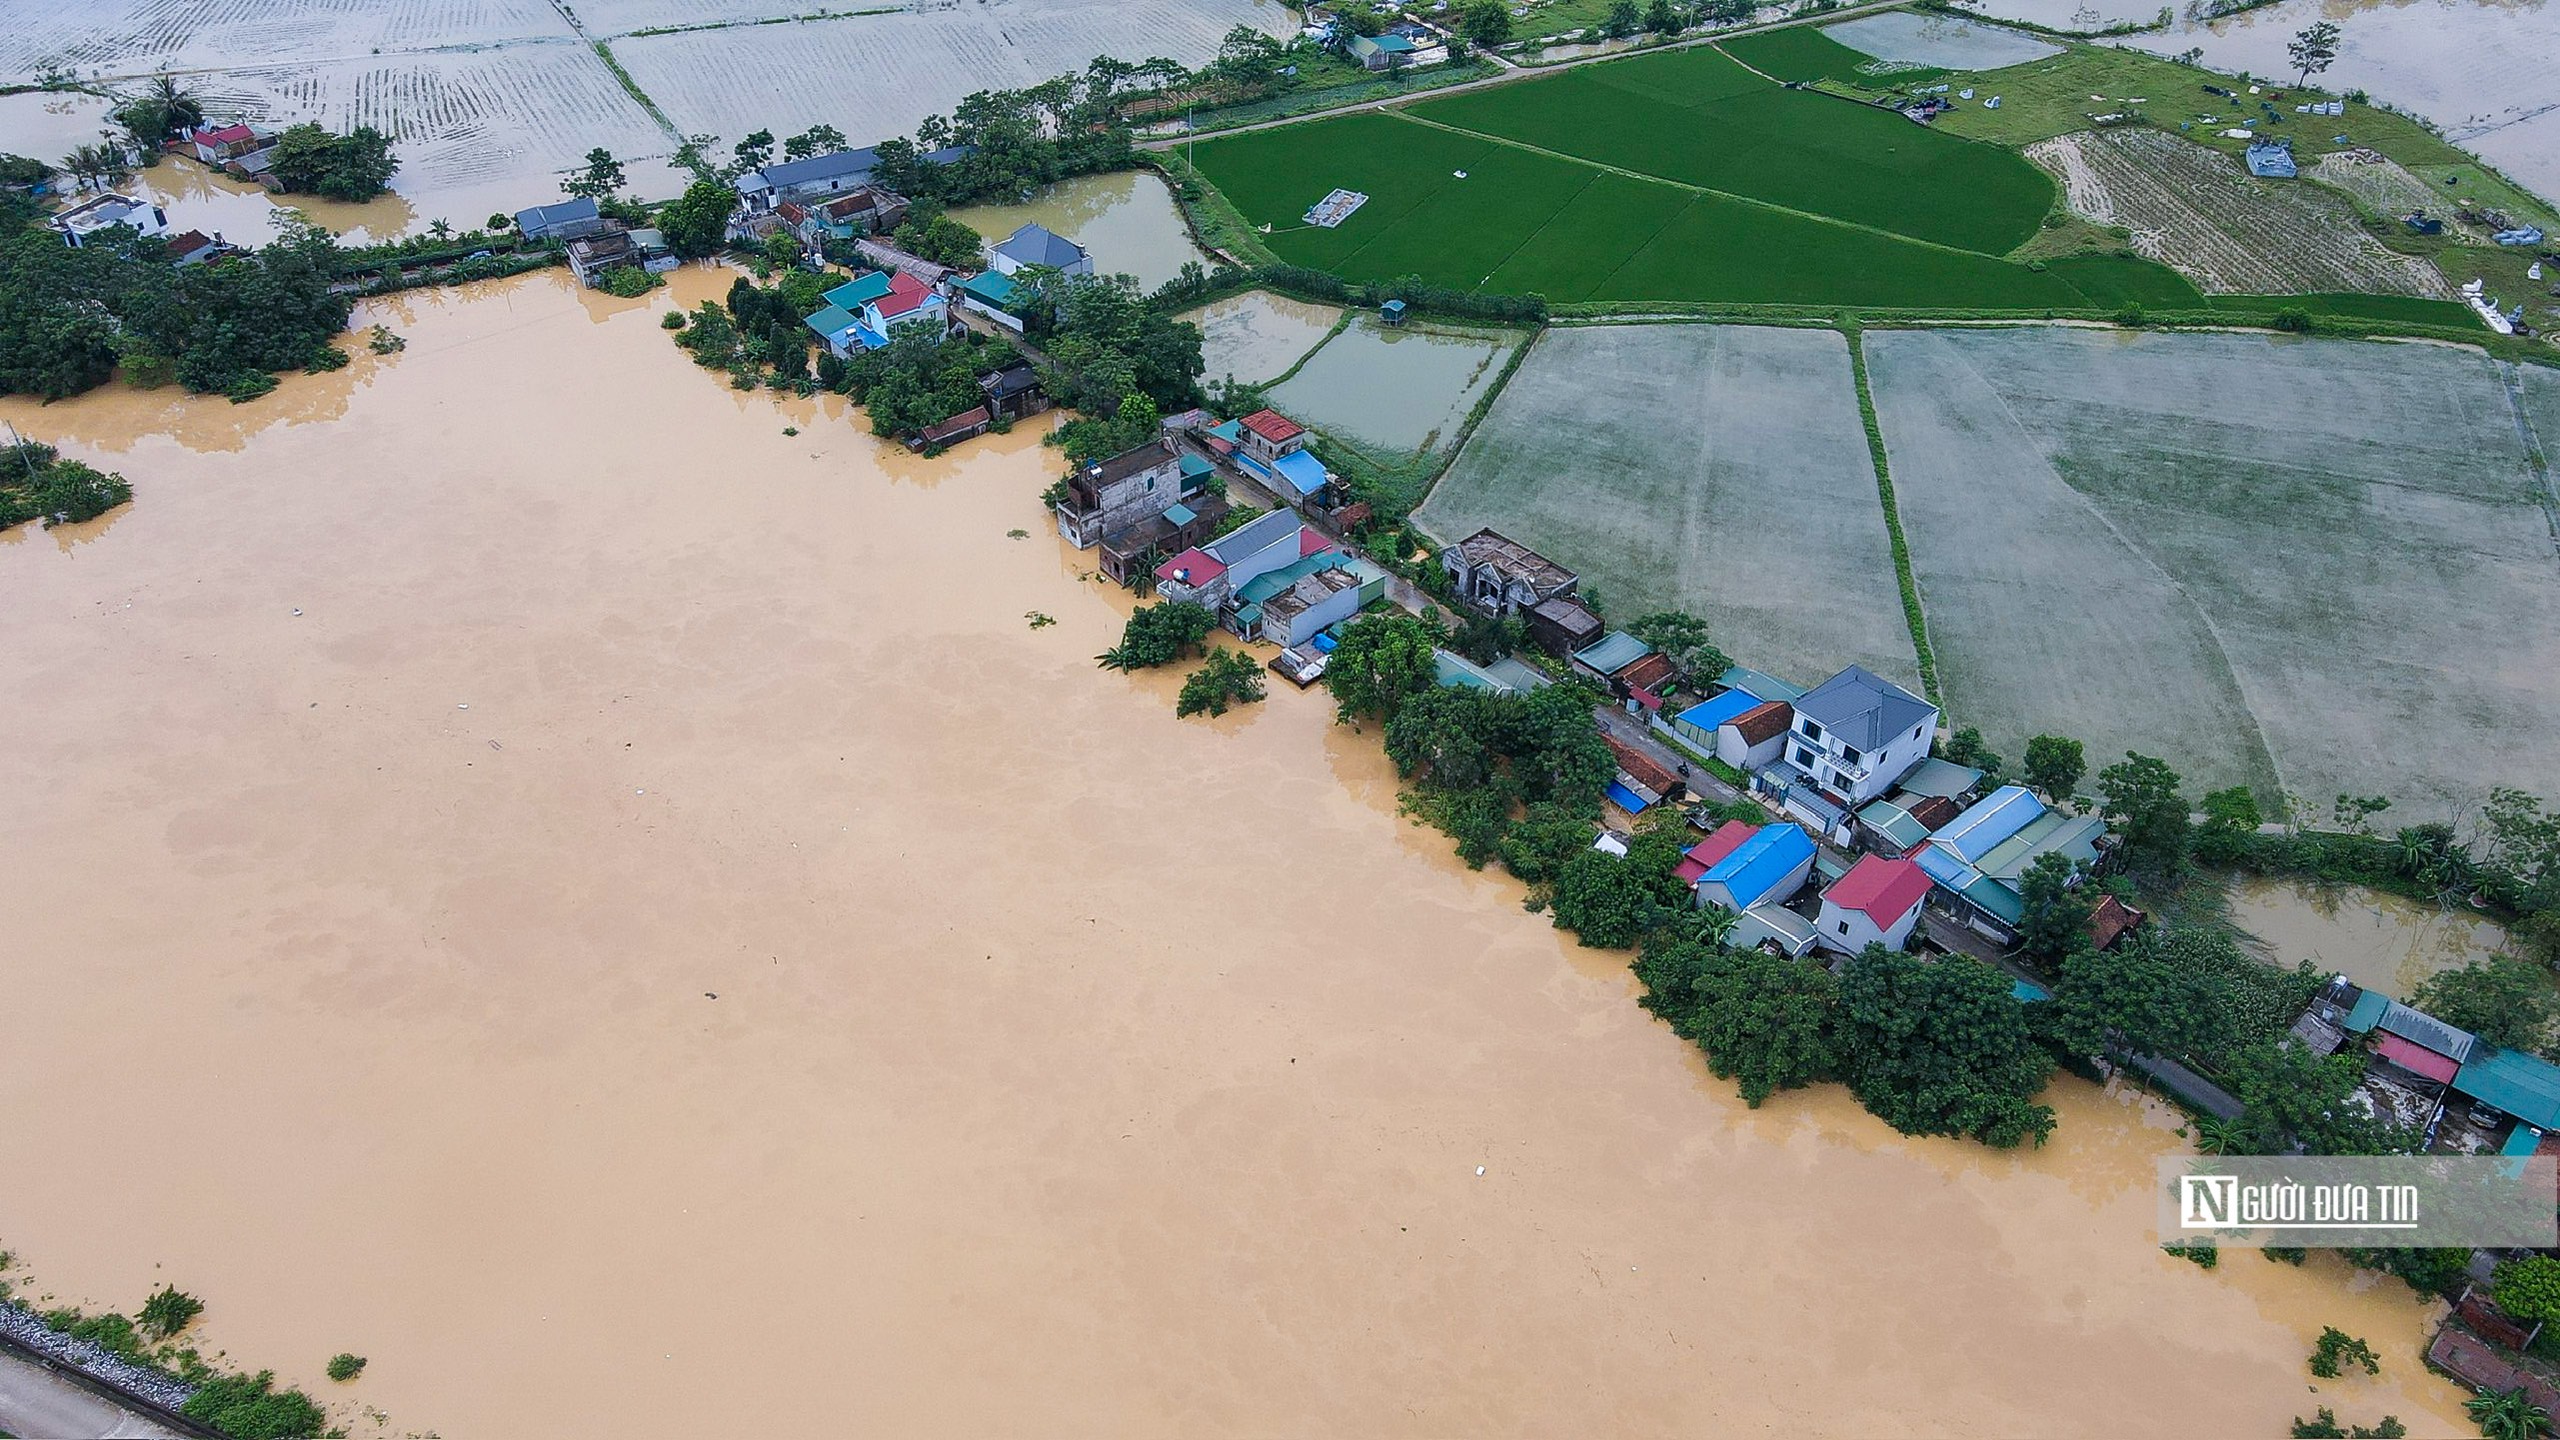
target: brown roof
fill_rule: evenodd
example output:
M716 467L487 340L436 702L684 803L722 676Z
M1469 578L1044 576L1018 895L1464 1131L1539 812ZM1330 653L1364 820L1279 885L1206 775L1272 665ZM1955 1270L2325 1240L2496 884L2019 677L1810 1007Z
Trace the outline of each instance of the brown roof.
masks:
M1569 635L1594 634L1603 628L1602 619L1572 596L1558 595L1544 600L1534 607L1532 613L1547 620Z
M1644 787L1660 795L1667 794L1682 783L1678 777L1628 742L1604 731L1602 738L1622 770Z
M1655 651L1644 656L1615 672L1613 678L1632 688L1658 692L1664 683L1676 674L1676 667L1669 657Z
M1113 483L1172 460L1175 452L1169 441L1159 438L1085 467L1079 476L1095 486Z
M1493 566L1500 572L1527 583L1542 596L1571 589L1577 580L1575 573L1489 528L1484 528L1459 543L1458 550L1471 566Z
M1755 746L1775 737L1787 730L1792 724L1792 707L1785 702L1770 701L1743 712L1726 723L1735 727L1747 746Z
M1952 798L1940 796L1929 796L1920 798L1903 805L1904 811L1931 833L1943 828L1962 813L1962 807Z
M2093 948L2103 951L2112 946L2124 933L2139 926L2145 918L2144 912L2125 905L2111 893L2102 897L2090 915L2089 932Z
M926 428L922 433L922 439L930 445L964 433L974 433L990 423L990 413L983 407L976 407L951 417L937 425Z

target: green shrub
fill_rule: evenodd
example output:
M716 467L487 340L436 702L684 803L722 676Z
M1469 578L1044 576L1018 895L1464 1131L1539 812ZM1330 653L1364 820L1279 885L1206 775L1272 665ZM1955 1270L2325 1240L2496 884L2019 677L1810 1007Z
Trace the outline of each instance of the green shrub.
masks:
M204 1309L202 1300L165 1284L160 1290L149 1297L141 1308L139 1316L141 1327L159 1339L167 1339L185 1329Z
M272 392L278 383L274 375L264 372L243 372L232 379L223 387L222 392L233 404L247 403Z
M662 328L671 331L682 330L687 323L687 317L683 311L670 311L662 316L660 323Z
M645 294L662 283L660 277L639 267L624 265L611 267L602 272L597 288L619 298L636 298Z
M273 1390L273 1372L264 1370L253 1376L218 1376L205 1381L181 1408L183 1413L239 1440L304 1440L321 1435L328 1427L327 1413L299 1389Z
M342 1352L329 1359L326 1370L329 1380L341 1382L353 1380L363 1371L367 1363L366 1358L347 1352Z

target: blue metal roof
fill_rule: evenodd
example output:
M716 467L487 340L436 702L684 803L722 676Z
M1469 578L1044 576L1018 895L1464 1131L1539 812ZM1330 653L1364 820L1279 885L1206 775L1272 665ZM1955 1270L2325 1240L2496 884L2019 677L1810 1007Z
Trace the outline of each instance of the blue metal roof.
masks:
M2011 990L2014 998L2023 1003L2047 1001L2052 998L2050 992L2032 982L2022 979L2013 979Z
M2560 1068L2524 1052L2498 1049L2461 1066L2451 1087L2543 1130L2560 1129Z
M1027 223L995 247L996 252L1023 265L1040 265L1064 270L1073 266L1086 257L1086 251L1080 245L1036 223Z
M1933 844L1953 851L1956 857L1968 863L1977 861L2042 815L2045 807L2030 791L2020 785L2003 786L1964 811L1934 836Z
M1935 882L1951 891L1960 893L1983 877L1960 858L1933 842L1920 848L1913 857L1920 867Z
M1648 806L1647 802L1630 790L1622 783L1613 779L1607 786L1605 792L1609 800L1630 814L1641 814Z
M1775 823L1763 827L1701 876L1698 884L1720 884L1740 908L1747 909L1770 897L1770 891L1814 856L1815 846L1808 833L1793 823Z
M1281 455L1274 463L1274 468L1302 497L1312 495L1321 490L1327 482L1327 475L1323 466L1312 453L1303 448Z
M1730 690L1681 712L1674 717L1675 721L1711 733L1723 723L1759 706L1763 702L1745 690Z

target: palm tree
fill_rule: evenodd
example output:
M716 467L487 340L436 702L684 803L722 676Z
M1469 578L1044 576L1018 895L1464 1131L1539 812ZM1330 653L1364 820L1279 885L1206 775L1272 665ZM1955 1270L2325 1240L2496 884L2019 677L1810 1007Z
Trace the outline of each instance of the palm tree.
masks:
M123 153L112 145L83 145L74 149L63 163L63 168L86 186L92 185L102 189L128 173Z
M427 229L429 234L435 239L440 241L450 238L452 231L451 225L445 219L439 218L430 223Z
M2534 1440L2545 1432L2550 1420L2548 1412L2529 1398L2521 1385L2511 1390L2484 1393L2466 1402L2466 1409L2486 1440Z
M2233 1121L2207 1116L2196 1120L2193 1125L2194 1140L2200 1153L2216 1155L2230 1154L2241 1143L2240 1129Z
M167 122L164 134L202 124L206 116L200 99L188 91L169 73L164 71L154 77L147 96L160 107Z

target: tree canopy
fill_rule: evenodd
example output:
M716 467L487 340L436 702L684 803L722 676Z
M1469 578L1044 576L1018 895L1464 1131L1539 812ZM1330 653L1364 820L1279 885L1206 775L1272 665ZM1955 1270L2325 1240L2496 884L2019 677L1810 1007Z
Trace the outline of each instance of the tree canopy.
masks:
M2001 1148L2042 1141L2055 1124L2051 1108L2033 1102L2052 1069L2053 1059L2035 1040L2007 978L1981 962L1959 956L1930 961L1872 944L1844 965L1840 983L1842 1013L1846 1023L1845 1070L1855 1092L1870 1111L1904 1133L1968 1136Z
M288 190L351 202L368 200L384 192L400 164L392 152L392 137L368 125L359 125L346 135L336 135L317 124L307 122L286 128L277 137L269 172Z
M1839 982L1824 968L1754 950L1736 952L1685 938L1649 945L1635 969L1649 989L1644 1003L1683 1036L1699 1046L1718 1077L1737 1080L1741 1097L1754 1109L1775 1092L1836 1078L1838 1071Z
M1361 616L1343 629L1337 650L1330 657L1324 678L1342 720L1376 719L1390 721L1407 702L1437 687L1436 630L1420 618L1401 613Z
M2550 1044L2553 1021L2560 1016L2560 997L2555 997L2548 974L2532 963L2505 956L2494 956L2428 977L2415 989L2410 1002L2439 1019L2502 1048L2538 1052Z

